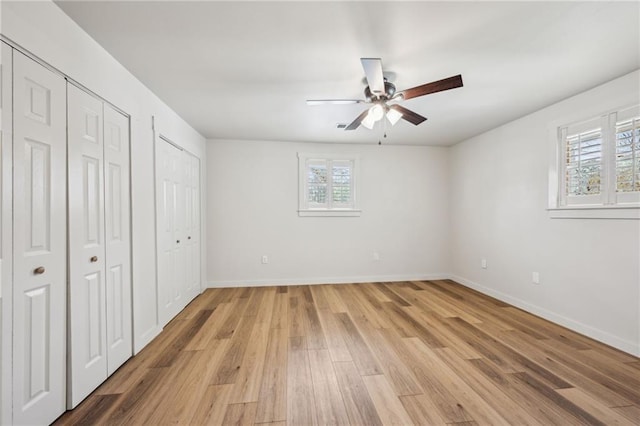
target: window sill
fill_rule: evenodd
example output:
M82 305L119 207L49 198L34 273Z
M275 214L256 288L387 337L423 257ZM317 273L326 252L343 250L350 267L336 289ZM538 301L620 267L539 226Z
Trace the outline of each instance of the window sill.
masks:
M547 209L550 218L555 219L615 219L640 220L640 206L635 205L631 206L572 206Z
M299 217L356 217L361 215L361 210L298 210Z

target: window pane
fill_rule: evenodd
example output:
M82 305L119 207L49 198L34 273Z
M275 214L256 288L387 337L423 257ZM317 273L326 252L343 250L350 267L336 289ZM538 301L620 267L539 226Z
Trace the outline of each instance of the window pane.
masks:
M567 136L566 141L566 181L567 195L573 196L578 195L595 195L600 194L600 190L602 165L602 133L600 128L577 134Z
M333 191L333 201L336 203L350 203L351 199L351 190L350 186L338 186L334 185L332 189Z
M307 178L309 184L327 184L327 169L326 165L310 165L308 168L308 174Z
M321 204L326 204L327 199L326 195L327 191L327 184L310 184L308 187L308 199L310 203Z
M351 201L351 190L352 168L351 163L337 162L332 165L332 201L337 204L349 204Z
M616 192L629 192L640 191L640 117L616 123L616 140L615 144L616 154Z

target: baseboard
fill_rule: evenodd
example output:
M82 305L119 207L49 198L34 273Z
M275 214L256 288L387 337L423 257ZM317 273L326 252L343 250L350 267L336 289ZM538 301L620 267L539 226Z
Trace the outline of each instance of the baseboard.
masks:
M604 331L564 316L495 290L459 276L453 275L449 275L450 279L460 284L507 303L562 326L635 356L640 356L640 345L630 341L623 339Z
M371 282L385 282L408 281L431 280L447 279L451 275L444 273L437 273L433 274L390 275L366 276L335 277L313 278L279 279L244 280L212 281L207 282L209 288L248 287L273 286L308 285L327 284L341 284Z

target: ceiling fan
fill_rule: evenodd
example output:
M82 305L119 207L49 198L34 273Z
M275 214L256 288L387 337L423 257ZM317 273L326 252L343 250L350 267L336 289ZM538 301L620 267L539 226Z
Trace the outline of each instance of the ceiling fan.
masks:
M463 86L462 77L458 75L400 91L396 91L396 87L384 77L381 58L360 58L364 70L368 86L364 90L365 99L344 99L310 100L306 101L308 105L369 103L373 105L361 113L355 120L345 127L345 130L355 130L362 124L365 128L372 129L376 122L386 117L393 126L402 118L416 126L426 120L425 117L395 103L390 102L410 99L429 94L456 88Z

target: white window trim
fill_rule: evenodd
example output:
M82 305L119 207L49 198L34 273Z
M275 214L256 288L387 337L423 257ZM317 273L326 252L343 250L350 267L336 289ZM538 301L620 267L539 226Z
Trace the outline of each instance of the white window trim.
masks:
M612 138L615 138L615 123L638 112L640 106L634 105L591 115L589 120L575 121L571 123L557 121L550 124L549 129L549 164L548 206L547 210L550 218L597 219L623 219L640 220L640 194L634 193L626 193L620 194L616 192L615 153L609 152L613 145ZM562 132L568 127L573 127L593 120L599 116L603 125L603 165L602 194L595 196L585 196L582 203L577 203L566 196L565 179L565 170L563 165L565 152L565 141Z
M359 206L359 186L360 160L359 156L335 154L320 154L298 153L298 164L299 168L298 172L299 184L299 204L298 213L300 217L353 217L362 215ZM306 174L307 162L311 160L338 161L348 161L352 163L352 173L351 177L352 181L352 203L351 207L316 208L310 207L307 198L307 185Z

